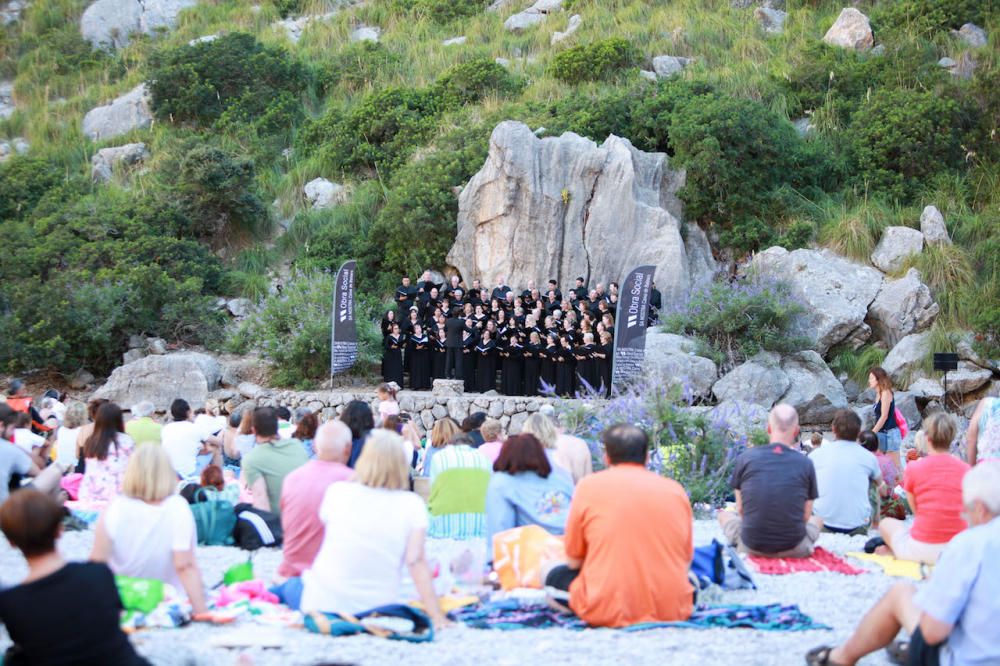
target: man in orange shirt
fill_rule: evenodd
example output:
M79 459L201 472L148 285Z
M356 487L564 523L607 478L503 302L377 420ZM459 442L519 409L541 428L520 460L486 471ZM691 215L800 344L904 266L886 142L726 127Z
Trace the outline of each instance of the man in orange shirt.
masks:
M617 424L601 433L609 469L584 477L576 487L565 530L565 546L568 562L550 565L544 573L545 586L569 592L569 607L582 619L592 626L620 627L646 622L687 620L692 613L693 588L688 579L688 571L693 557L691 505L682 485L645 469L649 446L649 439L641 429L628 424Z

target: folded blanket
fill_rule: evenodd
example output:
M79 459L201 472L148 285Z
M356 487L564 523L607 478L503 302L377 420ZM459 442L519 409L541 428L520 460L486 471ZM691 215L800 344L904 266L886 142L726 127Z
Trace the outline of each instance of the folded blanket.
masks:
M769 575L781 575L793 573L830 572L848 575L859 575L867 572L865 570L854 567L838 556L818 546L814 551L813 555L807 558L771 558L755 556L748 556L748 560L759 573Z
M847 552L847 556L858 559L872 562L881 566L886 575L898 577L906 577L915 580L923 580L932 568L917 562L901 560L889 555L870 554L862 552Z
M761 606L735 605L706 606L697 608L688 620L675 622L650 622L624 627L623 631L640 631L658 628L746 628L771 631L827 630L831 627L815 622L795 605L770 604ZM581 630L587 628L587 624L574 615L558 612L545 604L533 603L521 603L514 598L486 603L452 612L449 617L472 628L506 630L559 627L572 630Z

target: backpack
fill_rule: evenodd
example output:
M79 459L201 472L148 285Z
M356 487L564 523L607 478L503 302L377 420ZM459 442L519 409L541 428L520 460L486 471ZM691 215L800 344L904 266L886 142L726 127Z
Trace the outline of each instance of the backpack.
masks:
M894 412L894 416L899 430L901 439L905 439L910 431L908 424L904 416L897 406Z
M199 545L234 545L234 529L237 519L232 503L219 497L219 492L213 488L199 488L193 495L194 503L190 505L197 531L197 541Z
M751 589L758 589L750 572L734 548L721 544L714 538L711 543L705 546L695 547L690 572L698 579L699 587L703 590L714 584L728 590Z
M271 512L255 508L249 503L240 503L235 508L235 528L233 532L235 543L239 548L250 551L256 550L264 547L281 547L283 539L283 532L279 515Z

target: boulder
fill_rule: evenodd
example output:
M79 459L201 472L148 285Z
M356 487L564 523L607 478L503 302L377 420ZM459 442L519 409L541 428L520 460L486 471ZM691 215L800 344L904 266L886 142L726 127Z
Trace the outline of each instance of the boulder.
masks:
M907 393L917 398L928 400L936 400L940 401L944 396L945 392L940 381L928 378L920 378L910 383Z
M85 115L82 124L83 133L92 140L104 140L116 137L136 129L148 128L152 124L153 118L149 105L149 95L144 83L105 105L94 108Z
M7 119L15 112L16 108L14 100L13 81L0 81L0 119Z
M766 432L769 410L758 404L737 400L727 400L720 403L709 411L710 417L715 424L726 429L737 439L746 440L755 432Z
M726 374L713 385L712 392L720 402L739 400L759 405L769 410L790 388L790 380L780 366L781 358L777 353L762 352Z
M341 185L330 181L324 178L316 178L305 185L303 191L312 208L321 210L330 208L342 203L345 192L345 188Z
M565 31L557 31L552 34L550 40L550 45L554 45L565 40L577 31L582 24L582 16L575 14L569 18L567 27Z
M5 3L0 10L0 25L9 26L19 21L22 13L27 6L26 0L11 0Z
M685 337L660 332L654 329L648 329L645 336L645 368L650 377L680 384L690 398L706 397L710 394L718 372L716 364L711 360L695 354L697 343Z
M227 301L226 306L227 311L234 317L239 318L244 318L249 315L252 308L252 302L246 298L235 298Z
M960 360L968 361L980 367L990 370L995 373L1000 374L1000 360L984 358L973 347L975 335L970 332L965 332L959 338L955 346L955 351L958 353Z
M151 354L162 355L167 353L168 349L166 341L161 338L146 338L146 349Z
M899 340L882 362L882 366L890 376L896 385L905 385L912 379L916 379L916 373L931 351L931 341L929 332L922 332L908 335Z
M924 237L924 241L928 244L952 244L942 213L934 205L928 205L924 209L920 217L920 230Z
M118 48L128 44L133 33L152 35L164 29L171 30L176 26L179 13L183 10L196 5L198 0L95 0L82 14L80 26L82 37L96 47L105 47Z
M293 43L298 43L307 27L314 22L327 20L333 18L337 12L330 12L320 15L310 15L292 18L290 17L279 21L274 24L279 29L284 31L289 40Z
M464 393L464 383L462 380L442 379L434 379L432 391L434 395L447 396L462 396Z
M352 42L368 41L375 42L379 41L382 28L370 26L362 25L353 30L350 37Z
M993 377L993 373L972 363L961 361L958 366L958 370L947 372L947 391L949 395L955 395L959 396L973 392L989 383Z
M442 45L446 46L459 45L465 44L467 41L467 36L459 36L453 38L447 39L442 42Z
M791 405L798 411L800 423L829 425L838 409L847 408L848 404L844 388L827 366L820 355L813 351L809 350L782 357L780 366L789 381L788 390L780 397L779 402Z
M784 23L787 18L787 13L784 11L767 7L757 7L754 12L755 17L762 28L767 34L782 34L784 27Z
M685 231L681 218L681 203L675 194L684 181L683 173L670 170L666 154L638 151L629 141L612 135L600 146L590 140L569 132L559 137L538 138L522 123L506 121L494 128L485 165L463 189L459 198L458 233L447 260L466 280L479 277L487 284L498 276L507 276L509 284L545 283L550 277L567 284L579 275L589 282L620 280L635 266L650 264L656 266L655 281L666 306L687 296L692 287L709 283L715 267L703 233L691 224Z
M547 15L561 10L563 0L537 0L534 4L523 11L510 16L504 23L505 29L511 32L520 32L543 22Z
M691 62L690 58L666 55L662 55L653 58L652 63L653 71L658 79L667 79L679 73Z
M67 383L70 388L77 390L82 390L94 382L96 378L94 375L85 369L81 368L71 374L67 379Z
M872 264L884 272L889 273L900 270L909 257L920 253L923 249L924 235L919 231L908 227L892 226L885 229L881 239L871 255Z
M220 37L220 34L216 33L202 36L188 41L188 46L194 46L203 43L209 43L214 41Z
M830 45L848 49L859 50L870 49L874 43L873 35L868 17L857 9L852 7L844 8L834 23L824 36L823 41Z
M804 305L807 310L795 326L795 332L812 340L812 346L822 355L834 346L843 342L858 347L869 337L871 331L865 320L869 306L876 297L884 278L881 273L870 267L858 265L827 250L800 249L790 252L780 247L773 247L756 255L750 270L789 282L792 295Z
M800 137L807 137L815 131L815 127L812 123L810 118L806 117L802 117L792 121L793 126Z
M969 47L976 48L988 45L988 35L982 28L972 23L966 23L958 30L953 30L952 34L966 43Z
M0 162L4 162L15 154L20 155L26 154L30 149L30 144L22 137L17 137L10 141L4 140L0 141Z
M884 280L876 298L869 307L865 322L871 327L874 338L885 342L890 348L907 335L925 330L932 324L940 309L933 299L929 289L920 279L920 273L912 267L903 278Z
M260 386L251 382L240 382L237 386L237 391L244 397L250 399L256 399L261 397L265 394L265 390Z
M92 158L91 178L97 182L107 182L112 180L116 165L130 167L140 163L149 157L149 153L144 142L126 144L122 146L100 149Z
M195 408L204 404L210 393L218 387L221 375L220 365L212 356L194 352L181 352L175 354L147 356L115 369L105 384L94 393L94 398L104 398L123 405L130 405L145 400L152 402L157 411L166 411L175 398L184 398Z
M639 76L643 79L655 82L659 80L655 72L646 70L639 70Z
M730 6L735 9L746 9L757 6L776 9L785 9L785 0L730 0Z

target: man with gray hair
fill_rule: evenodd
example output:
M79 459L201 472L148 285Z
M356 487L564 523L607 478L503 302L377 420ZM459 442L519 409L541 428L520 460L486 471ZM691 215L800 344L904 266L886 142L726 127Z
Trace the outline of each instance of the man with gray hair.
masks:
M132 418L125 424L125 431L137 445L145 443L161 444L161 437L162 425L156 422L152 417L156 407L149 401L141 401L130 408Z
M892 643L902 628L911 636L908 641L896 643L890 652L897 663L924 664L1000 664L1000 634L996 626L996 618L1000 616L1000 569L996 565L1000 552L1000 461L990 461L979 464L966 473L962 481L963 504L970 528L953 537L941 555L929 580L919 588L910 583L897 583L876 604L861 621L852 636L841 647L816 647L806 655L807 664L833 664L851 666L864 656Z
M285 578L300 576L302 571L310 567L322 543L325 528L319 519L318 509L329 486L335 482L344 481L351 477L352 471L346 464L350 456L352 439L350 428L343 421L333 420L323 424L317 430L314 442L316 458L288 474L283 484L280 505L280 513L284 536L282 561L278 568L278 576Z
M735 511L723 510L718 513L718 520L727 539L742 551L765 557L810 557L823 525L822 519L812 515L813 502L818 498L817 476L812 461L792 448L798 441L800 431L797 410L786 404L778 404L770 411L767 429L771 444L746 450L737 458L730 484L735 492Z

